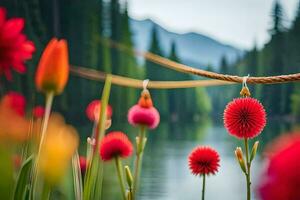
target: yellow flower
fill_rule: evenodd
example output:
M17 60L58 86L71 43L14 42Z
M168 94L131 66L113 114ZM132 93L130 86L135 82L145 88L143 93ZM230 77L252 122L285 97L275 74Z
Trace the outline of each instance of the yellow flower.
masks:
M66 124L61 116L57 114L53 114L50 118L46 134L45 142L42 148L39 163L40 172L41 172L44 178L47 183L53 185L60 181L60 180L64 175L66 171L69 166L71 159L77 148L79 143L79 139L76 131L73 127Z

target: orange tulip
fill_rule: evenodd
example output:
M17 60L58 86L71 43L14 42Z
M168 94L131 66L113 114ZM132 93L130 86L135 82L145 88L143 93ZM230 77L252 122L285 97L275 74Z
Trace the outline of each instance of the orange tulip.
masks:
M36 86L38 90L47 93L52 92L55 94L60 94L63 90L67 82L69 74L68 52L68 48L66 40L58 40L57 38L53 38L48 44L45 49L41 57L37 70L35 80Z

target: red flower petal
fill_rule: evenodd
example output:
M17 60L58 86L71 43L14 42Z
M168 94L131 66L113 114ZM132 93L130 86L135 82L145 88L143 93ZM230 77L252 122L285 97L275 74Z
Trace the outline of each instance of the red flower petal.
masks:
M300 192L299 188L300 182L300 162L299 158L300 152L300 133L292 133L279 138L269 147L275 150L270 156L268 153L268 165L261 178L259 183L258 192L262 200L296 200L300 199Z
M125 158L130 156L132 154L133 150L133 145L125 134L121 132L112 132L108 134L102 139L100 146L100 154L103 161L108 161L118 156L119 157Z
M43 118L45 112L45 108L42 106L37 106L33 108L33 116L36 118Z
M5 106L9 106L11 108L17 113L21 116L23 116L25 115L26 101L24 96L19 93L11 91L11 92L8 93L3 97L2 102Z
M253 98L248 97L246 98L239 98L235 99L227 105L224 113L224 123L225 127L230 134L240 139L245 138L252 138L256 136L261 133L266 124L266 114L264 109L261 103L257 100Z
M0 6L0 53L1 51L0 58L0 75L4 74L7 80L12 80L11 68L20 73L24 73L26 70L24 62L31 58L35 48L31 41L27 40L26 36L22 33L24 26L24 19L18 18L6 19L6 10Z
M204 175L214 174L218 171L220 159L219 154L215 150L210 147L206 146L202 146L195 148L190 154L188 160L189 158L189 167L193 175Z

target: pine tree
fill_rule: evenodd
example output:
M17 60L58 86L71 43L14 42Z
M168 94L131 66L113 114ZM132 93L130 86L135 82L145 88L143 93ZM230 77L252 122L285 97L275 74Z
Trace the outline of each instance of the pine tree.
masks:
M157 64L147 60L145 64L146 68L146 78L150 79L151 80L165 80L169 77L167 75L166 77L165 69ZM168 103L168 99L167 92L162 90L158 90L156 91L152 91L151 93L155 104L155 102L157 102L156 106L160 112L164 117L167 117L169 113L168 112L169 108ZM151 43L150 47L149 52L159 55L162 55L162 51L159 45L159 42L156 27L154 26L152 30L151 37Z

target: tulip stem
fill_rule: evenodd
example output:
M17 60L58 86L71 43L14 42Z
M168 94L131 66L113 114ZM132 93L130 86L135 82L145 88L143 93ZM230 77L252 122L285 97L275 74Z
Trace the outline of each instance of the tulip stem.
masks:
M40 138L39 146L37 155L35 161L34 173L33 190L33 195L37 195L38 193L38 191L36 191L38 187L38 182L37 184L39 174L38 170L39 166L38 167L42 148L44 144L45 137L49 119L51 111L52 104L54 96L54 92L50 92L46 93L46 103L44 116ZM44 195L43 193L42 195ZM44 194L44 191L43 192Z
M124 179L123 170L122 164L120 159L117 155L115 158L115 164L116 168L119 181L121 189L121 193L122 193L123 200L124 200L128 199L126 197L126 191L124 183Z
M136 195L139 184L139 179L141 168L142 163L143 153L145 147L146 141L146 136L145 138L146 132L146 128L145 126L141 126L139 135L137 139L136 157L135 163L134 180L133 185L133 189L132 194L133 192L132 199L134 200L136 199Z
M246 138L244 139L246 158L246 168L247 168L245 173L246 177L247 189L247 200L250 200L251 198L251 185L250 174L251 164L249 158L249 154L248 139Z
M39 147L38 152L38 157L39 155L41 150L44 143L46 132L51 111L52 104L53 100L54 94L53 92L48 92L46 95L46 104L45 111L44 115L43 124L41 135Z
M207 175L203 174L203 179L202 192L202 200L206 199L205 198L205 188L206 180L206 176Z

